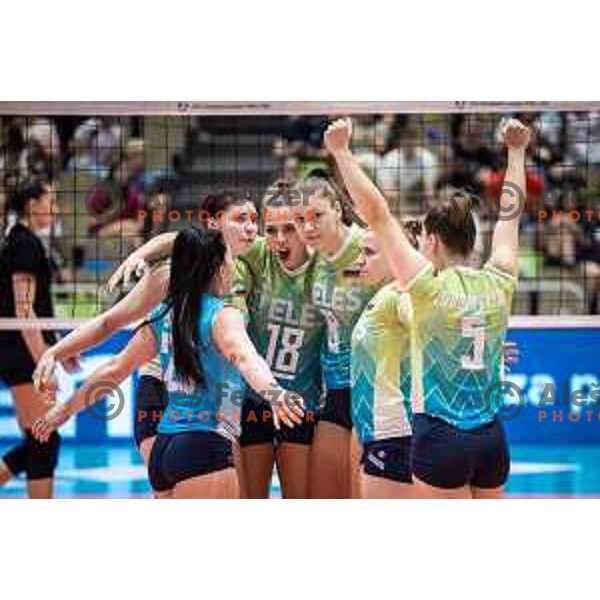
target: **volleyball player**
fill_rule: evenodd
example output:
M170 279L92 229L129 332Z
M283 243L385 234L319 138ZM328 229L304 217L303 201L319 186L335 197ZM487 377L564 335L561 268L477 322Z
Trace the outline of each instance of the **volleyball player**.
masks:
M327 180L311 176L297 185L302 201L297 225L300 238L307 246L319 252L313 285L313 302L323 314L326 323L327 337L321 356L322 369L326 388L326 399L316 430L311 459L311 498L352 498L352 466L351 455L352 441L351 394L351 337L354 326L368 301L378 287L358 277L358 268L363 230L344 217L341 196Z
M13 205L19 219L9 232L0 259L0 316L24 319L34 322L37 317L53 317L53 305L51 293L51 266L42 242L35 232L49 229L53 224L56 212L56 196L54 186L50 181L38 177L28 179L19 186ZM14 476L25 472L27 479L28 493L31 498L52 498L54 474L59 455L60 437L56 432L42 445L32 437L31 428L35 420L47 410L48 395L37 392L32 385L32 376L36 362L54 341L54 334L37 329L24 328L20 331L0 331L0 377L10 389L19 426L24 436L22 443L5 454L0 462L0 484L5 483Z
M272 418L265 417L265 411L272 412L263 400L252 394L245 402L242 425L241 443L247 496L251 498L267 498L275 458L281 483L283 497L287 499L308 498L309 489L310 451L321 400L322 384L320 353L324 332L323 318L311 301L312 280L316 262L316 254L308 249L299 238L294 222L295 210L288 200L288 191L284 187L275 195L269 192L262 204L265 238L257 240L250 250L238 258L238 274L235 292L246 297L249 310L249 335L259 352L266 360L280 383L295 390L304 397L306 413L301 426L275 430Z
M322 319L310 301L310 294L315 265L316 255L308 251L295 232L293 208L286 202L286 190L276 194L269 193L263 203L266 237L257 239L247 251L238 257L234 301L236 305L247 310L250 337L273 370L281 383L299 391L307 403L306 417L302 425L291 430L285 429L275 430L268 406L254 395L246 400L243 414L241 443L243 450L244 473L240 474L244 482L244 496L250 498L268 498L273 465L276 457L284 498L307 498L310 448L313 437L321 393L321 375L319 349L324 329ZM168 249L168 244L154 242L154 248L149 244L119 270L125 276L137 268L135 261L156 258L158 253ZM203 208L212 214L227 207L204 204ZM241 250L245 246L232 244Z
M413 496L410 456L412 433L412 412L410 400L410 349L412 318L412 307L409 295L400 290L381 252L375 234L368 230L363 237L362 246L361 277L381 287L365 308L354 329L352 336L352 414L353 424L362 447L361 497L369 499L394 498L409 498Z
M495 227L490 260L483 269L471 269L465 265L475 242L475 226L468 196L457 193L433 206L425 218L421 254L411 246L380 192L365 175L350 151L351 123L340 119L331 125L325 136L325 145L334 157L347 187L359 211L377 236L382 251L397 281L411 295L415 331L412 354L413 443L411 461L416 496L426 498L500 498L510 468L509 453L502 425L497 419L485 394L501 381L499 365L518 272L518 240L520 207L516 206L511 187L517 187L522 202L525 195L525 153L530 137L530 131L517 120L506 122L501 133L508 150L507 185L500 198L502 215Z
M247 335L243 317L239 310L224 303L223 299L230 291L234 270L233 259L221 232L191 227L177 235L173 249L167 302L155 311L150 322L143 325L123 352L94 372L72 398L65 403L52 409L34 425L34 435L41 441L47 440L66 419L98 398L87 398L93 385L99 382L118 384L159 351L167 384L169 403L160 423L157 437L150 456L149 477L153 488L164 495L171 493L173 498L237 498L239 491L233 458L233 445L239 433L239 422L244 389L242 378L273 407L274 414L288 426L302 422L302 398L294 394L293 402L278 384L265 361L259 356Z
M147 316L150 311L165 298L170 274L170 263L163 263L145 275L132 291L112 308L76 329L54 346L47 350L39 361L34 374L34 381L37 389L44 390L51 385L56 363L65 361L99 344L120 329ZM224 192L206 197L199 208L210 217L206 227L220 230L234 256L248 249L256 239L257 221L256 210L252 202L231 193ZM147 465L159 422L154 416L166 407L167 398L159 366L155 359L142 367L135 398L134 439ZM135 271L140 272L148 260L163 258L170 254L176 234L168 233L155 238L132 254L119 268L111 280L115 286L122 277L129 278Z
M361 460L361 497L369 499L412 498L413 494L410 462L412 427L410 346L412 333L412 306L409 294L401 290L393 280L393 275L381 252L376 236L367 229L363 238L361 276L382 286L368 304L354 328L352 339L352 412L353 424L363 450ZM422 230L422 223L411 219L403 223L404 232L415 249L418 245L418 236ZM514 343L506 343L503 349L503 365L514 365L518 360L518 349Z

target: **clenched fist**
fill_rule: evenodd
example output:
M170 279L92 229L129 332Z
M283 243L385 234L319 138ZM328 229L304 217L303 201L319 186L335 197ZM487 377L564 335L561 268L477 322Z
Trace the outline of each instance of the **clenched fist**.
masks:
M324 135L324 144L327 151L334 155L338 153L349 149L350 140L352 135L352 121L348 118L346 119L339 119L330 124Z
M501 132L504 143L508 148L523 149L529 145L531 134L530 129L522 123L516 119L510 119L501 125Z

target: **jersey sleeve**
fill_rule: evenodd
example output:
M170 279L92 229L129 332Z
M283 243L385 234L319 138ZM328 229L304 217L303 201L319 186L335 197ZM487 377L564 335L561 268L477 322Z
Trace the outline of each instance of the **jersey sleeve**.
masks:
M39 272L44 258L41 254L40 248L29 239L23 236L18 236L12 241L10 249L9 270L11 274L23 272L35 275Z
M407 286L407 291L410 296L414 313L414 317L418 320L427 313L439 294L441 285L439 278L435 275L432 264L430 263L421 270Z
M412 318L412 305L410 295L406 293L402 293L398 292L396 297L395 306L395 311L399 322L404 325L408 325Z
M234 269L235 269L231 292L223 298L227 304L236 307L244 314L246 321L249 313L248 304L248 299L254 288L254 279L248 265L239 259L235 261Z
M226 302L234 306L242 311L247 318L248 314L248 302L250 298L259 285L260 279L262 273L267 250L265 238L259 238L246 253L236 259L235 266L234 280L232 286L231 294L226 297Z
M153 309L151 313L149 314L147 319L155 341L157 351L160 352L163 325L165 316L165 304L161 304Z
M516 290L518 281L516 277L509 273L500 269L489 262L485 265L484 270L488 275L495 285L505 296L509 306L512 302L513 297Z

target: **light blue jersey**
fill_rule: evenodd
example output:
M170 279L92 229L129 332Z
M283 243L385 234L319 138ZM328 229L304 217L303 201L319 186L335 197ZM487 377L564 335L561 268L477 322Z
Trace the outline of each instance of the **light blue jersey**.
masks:
M177 379L175 374L172 338L172 310L151 324L158 348L169 401L158 428L159 433L166 434L193 431L202 431L218 433L230 439L236 438L240 432L241 408L246 386L239 370L222 355L212 341L212 331L219 313L226 307L224 301L206 293L201 299L201 312L199 322L199 346L197 353L205 379L205 386L189 385ZM153 311L152 318L156 317L164 312L164 304Z

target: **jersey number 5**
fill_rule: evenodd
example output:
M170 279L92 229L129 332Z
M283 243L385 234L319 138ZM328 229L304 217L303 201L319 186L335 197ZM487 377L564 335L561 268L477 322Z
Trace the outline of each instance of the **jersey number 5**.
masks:
M473 355L461 355L461 365L462 369L473 371L483 370L485 367L484 361L485 341L485 317L477 316L472 317L464 317L462 320L462 334L463 338L469 338L473 339Z

